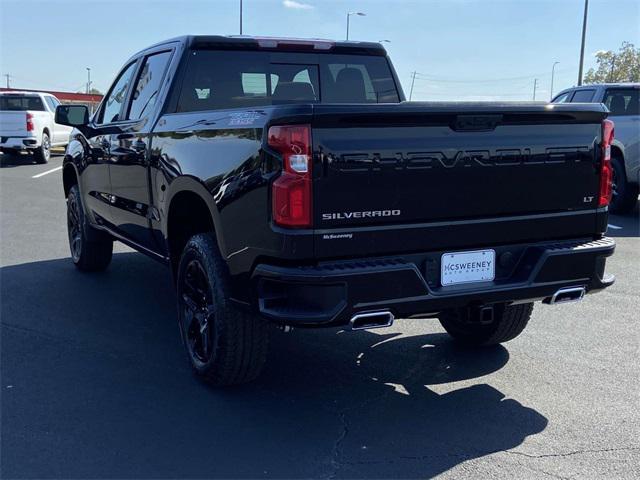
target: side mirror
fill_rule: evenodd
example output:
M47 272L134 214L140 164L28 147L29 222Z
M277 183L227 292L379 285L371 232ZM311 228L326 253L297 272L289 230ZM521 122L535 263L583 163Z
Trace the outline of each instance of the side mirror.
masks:
M55 116L55 123L78 128L81 127L87 126L89 122L89 111L87 105L60 105L56 107Z

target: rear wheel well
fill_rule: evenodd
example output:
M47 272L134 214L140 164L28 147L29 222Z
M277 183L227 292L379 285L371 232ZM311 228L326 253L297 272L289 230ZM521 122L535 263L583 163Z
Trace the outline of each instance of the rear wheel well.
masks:
M622 152L619 147L615 146L611 146L611 153L612 157L620 158L622 161L624 158Z
M63 171L63 183L65 198L67 197L72 186L78 184L77 176L75 170L72 166L66 166Z
M167 231L169 254L172 270L175 276L182 252L186 244L191 237L199 233L214 232L214 226L210 211L205 202L199 195L192 192L185 191L177 194L173 197L169 209Z
M626 176L626 168L624 160L624 156L622 152L619 147L615 146L611 146L611 158L612 160L616 159L619 161L622 172L625 176L624 180L625 182L627 181Z
M45 127L43 130L43 134L45 133L50 137L51 137L50 133L48 129L48 128Z

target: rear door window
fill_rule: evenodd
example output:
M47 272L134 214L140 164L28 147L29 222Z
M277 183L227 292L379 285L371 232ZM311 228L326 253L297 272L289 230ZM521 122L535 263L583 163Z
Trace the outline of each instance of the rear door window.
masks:
M25 111L29 110L34 111L44 111L45 109L43 102L39 96L31 95L4 95L0 97L0 110L9 111Z
M153 111L156 103L163 78L171 56L171 50L151 55L146 58L143 66L140 72L132 94L131 106L129 110L128 119L139 119Z
M611 115L621 116L640 115L640 89L618 88L606 90L603 102L611 112Z
M595 89L584 89L575 91L573 98L571 99L571 103L590 103L592 100L595 93Z

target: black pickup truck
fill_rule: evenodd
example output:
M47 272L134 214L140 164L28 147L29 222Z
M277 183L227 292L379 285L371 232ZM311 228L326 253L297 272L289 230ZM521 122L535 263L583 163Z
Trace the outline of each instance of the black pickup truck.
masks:
M118 240L170 266L176 286L179 324L191 364L197 373L217 386L248 381L258 376L266 357L269 323L284 327L340 327L354 330L392 325L394 318L438 318L449 334L465 344L490 345L513 339L526 327L535 300L552 304L578 300L613 284L613 276L605 274L605 259L614 252L614 242L605 236L611 189L610 147L614 128L602 104L466 103L407 103L387 54L381 44L248 37L186 36L155 45L129 58L92 118L84 106L59 106L56 122L76 127L64 159L63 179L68 213L68 231L73 262L82 271L103 270L111 261L113 240Z

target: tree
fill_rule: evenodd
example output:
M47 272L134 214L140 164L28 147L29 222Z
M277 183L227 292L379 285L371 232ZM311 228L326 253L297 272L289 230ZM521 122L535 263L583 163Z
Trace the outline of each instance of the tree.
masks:
M633 44L629 42L623 42L618 53L611 51L600 51L596 53L597 69L590 68L584 78L584 83L630 82L640 82L640 48L635 48Z

